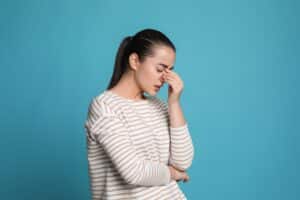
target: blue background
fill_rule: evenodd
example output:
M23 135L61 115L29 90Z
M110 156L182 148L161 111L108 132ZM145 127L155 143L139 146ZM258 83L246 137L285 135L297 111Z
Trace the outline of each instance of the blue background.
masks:
M259 200L300 199L300 170L299 142L300 124L299 93L300 89L299 72L300 63L299 24L299 0L259 0L161 1L71 0L31 0L23 1L9 0L0 2L0 42L1 136L0 144L1 152L0 189L1 199L52 199L89 199L89 193L85 135L83 126L90 99L105 89L111 77L116 50L124 37L145 28L156 28L165 33L175 44L177 48L175 71L181 76L185 85L181 100L186 119L189 125L195 148L195 156L192 167L188 171L191 178L189 183L179 183L188 199L221 200ZM166 99L167 89L166 84L157 96Z

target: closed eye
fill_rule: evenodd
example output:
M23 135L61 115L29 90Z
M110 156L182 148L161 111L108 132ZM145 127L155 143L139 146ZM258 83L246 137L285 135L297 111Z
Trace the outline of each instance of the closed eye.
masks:
M165 69L157 68L157 72L163 72L164 70Z
M168 66L162 63L157 64L160 66L163 66L164 68L168 68ZM173 67L170 67L170 70L174 70L175 66L171 66Z

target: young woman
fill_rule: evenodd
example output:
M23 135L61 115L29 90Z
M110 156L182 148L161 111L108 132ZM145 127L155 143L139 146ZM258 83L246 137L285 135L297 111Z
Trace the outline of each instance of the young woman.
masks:
M153 199L157 200L168 199L186 199L177 182L181 180L185 182L189 180L186 170L191 166L194 154L194 149L187 123L184 118L179 99L183 89L183 80L173 71L174 67L176 49L172 42L160 31L152 29L144 29L132 36L126 37L121 43L117 53L113 74L108 88L100 94L93 98L89 106L87 118L85 125L87 139L90 186L93 199ZM168 101L165 102L155 96L164 83L168 83Z

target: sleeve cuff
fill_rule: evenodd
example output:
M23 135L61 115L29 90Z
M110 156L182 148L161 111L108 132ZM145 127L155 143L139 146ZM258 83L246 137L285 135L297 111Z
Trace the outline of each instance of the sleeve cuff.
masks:
M186 122L184 125L177 127L171 127L170 125L170 130L173 131L180 131L185 130L188 126L188 125Z

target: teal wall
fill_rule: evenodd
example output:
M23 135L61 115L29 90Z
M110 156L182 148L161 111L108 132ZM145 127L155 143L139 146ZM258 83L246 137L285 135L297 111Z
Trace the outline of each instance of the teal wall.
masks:
M300 2L295 0L253 0L161 1L72 0L24 0L0 1L0 43L1 135L0 146L1 150L0 191L1 199L19 200L48 199L89 199L85 135L83 125L90 99L106 88L112 72L115 54L121 39L144 28L157 28L170 37L178 49L175 70L182 78L185 85L181 101L195 146L195 158L192 166L188 171L191 178L189 183L179 183L189 200L254 200L293 200L300 199L300 155L299 139L300 129L299 89L300 46L299 41ZM162 99L166 99L167 91L166 85L158 94Z

